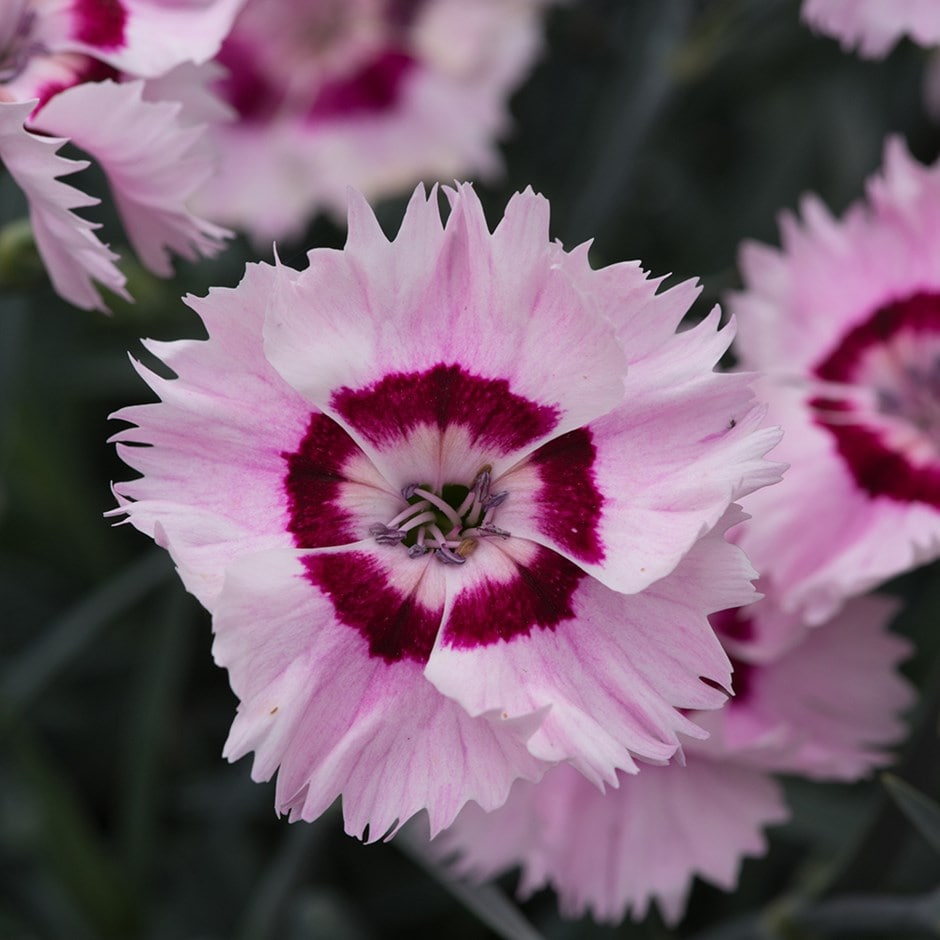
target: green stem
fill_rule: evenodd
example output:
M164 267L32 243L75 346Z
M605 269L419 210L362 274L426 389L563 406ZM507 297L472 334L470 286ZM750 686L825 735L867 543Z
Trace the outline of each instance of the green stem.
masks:
M174 584L164 605L159 608L159 620L146 652L142 653L139 673L134 676L136 704L131 711L126 741L123 782L120 790L122 856L139 890L146 884L150 860L158 849L159 834L155 825L163 756L186 669L187 658L187 642L193 626L194 600Z

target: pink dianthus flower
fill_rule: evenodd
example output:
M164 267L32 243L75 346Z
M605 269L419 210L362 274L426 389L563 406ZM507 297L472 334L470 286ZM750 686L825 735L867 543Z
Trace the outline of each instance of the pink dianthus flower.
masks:
M506 98L527 73L541 45L540 15L548 0L249 0L218 57L230 73L221 90L237 114L237 120L218 129L222 168L199 199L209 217L245 230L261 241L299 235L316 211L326 210L343 217L348 184L374 199L410 190L420 180L493 177L502 165L494 141L510 125Z
M115 264L117 257L94 234L99 226L72 211L97 204L97 200L58 178L83 170L89 163L59 157L58 150L69 141L91 155L107 177L128 236L142 262L160 276L171 274L170 250L190 259L216 251L227 232L189 212L187 201L212 170L211 148L204 136L205 122L219 119L226 109L204 86L218 75L215 67L199 68L216 52L242 0L6 0L0 18L0 160L27 197L35 241L56 292L78 307L105 309L94 282L126 298L125 279Z
M911 687L894 671L909 645L884 629L898 605L883 597L853 599L833 621L814 629L781 612L771 598L711 618L733 658L735 695L723 709L696 716L711 737L689 743L685 763L643 767L636 776L618 776L617 788L603 792L565 764L549 771L538 784L517 780L504 807L488 814L471 804L433 844L438 855L455 857L456 871L479 881L521 865L520 894L524 897L549 884L556 890L562 911L570 917L591 913L600 922L643 917L654 901L669 924L680 920L696 875L727 891L736 886L743 857L765 853L764 827L785 821L789 814L780 788L770 770L824 780L855 780L890 761L884 748L899 739L904 729L896 714L912 702ZM787 651L780 652L781 625L790 628Z
M847 49L857 48L862 55L872 58L879 58L887 54L897 41L906 35L921 45L930 46L940 43L940 5L934 0L803 0L802 17L812 28L835 38Z
M716 708L724 702L731 669L705 615L752 599L752 568L723 532L738 519L732 500L777 478L779 469L762 458L778 434L761 427L748 376L713 372L732 335L716 311L693 329L675 332L697 291L690 282L661 293L635 262L591 270L585 245L568 253L548 238L548 203L529 191L515 196L492 234L471 187L459 187L443 224L437 194L414 193L395 241L388 242L362 197L352 198L345 250L312 250L306 271L255 264L238 287L190 302L209 330L209 340L147 344L178 376L169 381L139 367L161 402L124 409L116 416L135 425L116 434L120 455L144 476L115 487L130 522L168 548L186 585L214 615L216 661L227 668L240 705L224 752L231 760L255 751L253 777L263 781L278 771L275 805L293 818L314 819L342 793L347 832L376 839L425 808L434 832L449 824L468 800L496 809L516 778L537 779L552 764L565 760L596 784L636 770L635 757L665 763L687 737L703 735L682 710Z
M768 373L760 388L770 403L770 417L787 431L776 454L791 466L777 492L757 493L747 508L762 524L748 528L739 542L759 570L771 570L781 604L790 610L803 609L812 622L829 618L844 599L940 555L940 197L940 164L928 168L914 162L898 139L886 144L884 171L869 182L867 202L854 204L841 220L834 219L814 196L804 198L801 221L787 213L781 220L783 250L747 243L740 252L745 290L729 298L740 325L737 347L743 366Z

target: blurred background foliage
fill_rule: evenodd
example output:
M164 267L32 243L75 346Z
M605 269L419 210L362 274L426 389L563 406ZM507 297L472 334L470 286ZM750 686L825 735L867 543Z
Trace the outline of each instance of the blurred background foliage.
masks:
M217 260L179 268L176 281L160 282L127 263L135 305L114 301L112 317L72 310L49 289L24 224L25 204L9 179L0 177L0 939L103 938L278 940L396 938L708 938L919 937L940 934L940 821L927 795L940 792L936 713L940 694L940 580L937 565L911 573L888 587L907 601L895 627L917 644L905 671L922 692L892 779L849 786L787 783L794 819L772 831L769 856L745 864L739 891L729 896L699 883L683 925L670 932L654 913L642 923L610 927L561 920L549 891L523 905L528 928L505 901L515 882L511 875L496 890L448 889L407 845L363 846L345 836L336 809L312 825L290 825L274 817L272 786L252 784L247 760L231 767L219 757L235 704L224 673L211 664L209 618L178 584L167 557L129 527L113 528L103 514L114 505L107 481L129 475L106 443L111 410L148 398L126 355L142 356L138 336L166 339L202 335L197 319L178 297L238 282L245 261L272 256L238 240ZM594 265L639 257L652 272L703 279L702 312L736 284L735 252L743 237L776 242L776 215L812 189L838 212L860 195L864 178L879 166L885 134L900 133L922 161L940 153L940 126L925 113L921 84L929 53L903 42L884 63L860 60L799 25L797 0L572 0L548 16L546 55L511 103L516 128L505 142L506 177L478 189L494 221L512 192L530 184L553 201L553 232L569 247L594 235ZM301 266L307 247L342 244L344 233L325 220L314 220L303 242L279 246L283 260ZM380 206L380 220L394 232L405 198ZM104 232L115 245L124 239L113 219Z

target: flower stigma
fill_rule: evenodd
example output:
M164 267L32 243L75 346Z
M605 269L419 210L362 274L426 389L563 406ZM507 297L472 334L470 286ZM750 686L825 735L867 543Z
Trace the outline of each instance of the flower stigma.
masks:
M508 538L511 533L494 525L493 519L496 509L508 498L508 492L491 493L491 466L486 465L478 472L471 487L446 483L437 494L432 488L418 483L409 484L401 490L406 506L385 524L377 523L369 528L370 533L380 545L400 544L407 549L408 557L415 558L431 553L442 563L462 565L474 551L480 538L493 537Z

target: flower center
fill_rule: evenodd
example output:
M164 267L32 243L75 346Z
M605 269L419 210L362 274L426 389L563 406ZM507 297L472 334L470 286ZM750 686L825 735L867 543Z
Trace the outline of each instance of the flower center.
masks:
M473 552L480 538L493 537L508 538L510 533L497 527L493 521L497 508L509 497L507 492L491 493L491 467L483 466L470 487L459 484L445 484L438 494L430 487L415 483L402 488L405 507L385 524L378 523L371 526L369 532L379 544L390 545L401 544L412 559L430 553L443 563L463 565Z
M913 500L940 505L940 294L921 292L883 306L843 336L837 347L815 367L816 376L823 381L819 394L809 401L817 422L831 433L856 480L869 494L908 501Z
M238 20L234 34L238 45L247 48L259 77L292 100L305 104L313 100L320 85L355 72L384 45L386 29L381 0L320 0L316 3L298 4L283 0L279 3L263 3L259 1L248 4Z
M935 444L940 444L940 354L925 364L912 363L899 370L891 382L875 388L878 412L885 416L907 422L924 434L933 439Z
M8 21L9 26L5 28L0 27L0 84L14 80L23 70L32 56L42 50L41 46L30 38L36 16L35 12L29 9L26 2L22 0L17 11L15 1L14 9Z

